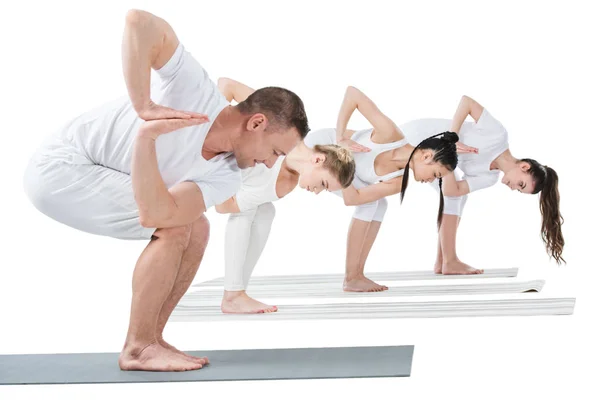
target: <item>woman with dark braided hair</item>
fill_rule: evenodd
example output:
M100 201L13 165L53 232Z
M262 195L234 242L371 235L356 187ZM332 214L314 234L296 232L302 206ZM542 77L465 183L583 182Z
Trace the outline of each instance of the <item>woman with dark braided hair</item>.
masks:
M438 241L438 254L434 269L436 273L449 274L480 274L483 270L473 268L459 260L456 251L456 235L460 219L468 193L495 185L499 178L500 170L504 174L501 181L512 190L528 194L540 194L540 209L542 216L541 234L548 253L558 263L564 262L562 255L564 243L561 227L563 220L559 210L558 176L553 169L528 158L520 159L513 156L509 148L507 130L490 113L474 100L467 96L463 96L452 120L436 119L425 119L413 121L401 126L407 134L424 137L443 128L458 132L461 141L478 149L477 154L461 154L458 158L458 169L444 180L442 189L445 199L445 203ZM475 123L464 121L469 115L474 119ZM462 177L458 170L462 171Z
M389 118L378 109L374 102L359 90L353 87L348 87L340 110L336 129L324 129L309 132L303 143L310 146L336 143L353 151L356 164L356 171L352 185L341 191L333 192L343 197L346 205L357 206L348 232L344 290L368 292L385 290L388 288L378 284L365 277L364 270L366 261L379 231L387 206L385 197L400 193L402 200L408 184L408 176L407 169L412 168L415 180L422 182L431 182L438 180L440 186L443 177L450 175L457 165L457 151L474 153L475 149L458 142L458 135L453 132L438 131L425 138L421 135L407 135ZM372 128L356 131L346 129L352 113L357 109L371 123ZM440 208L437 221L441 221L444 197L440 195Z

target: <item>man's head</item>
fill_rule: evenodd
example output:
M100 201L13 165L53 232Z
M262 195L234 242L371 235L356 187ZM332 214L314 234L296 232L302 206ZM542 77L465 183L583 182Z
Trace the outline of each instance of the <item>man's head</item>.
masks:
M244 124L242 133L233 143L233 152L240 168L252 167L257 163L264 163L267 167L271 168L279 156L289 153L307 134L309 130L307 118L302 100L295 94L289 90L277 87L267 87L256 90L244 101L235 106L240 112L244 118Z

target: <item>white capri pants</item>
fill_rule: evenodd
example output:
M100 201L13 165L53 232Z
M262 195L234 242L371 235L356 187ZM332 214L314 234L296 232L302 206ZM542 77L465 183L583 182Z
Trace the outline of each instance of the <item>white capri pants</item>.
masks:
M138 208L134 198L132 182L129 175L94 163L86 157L85 153L72 144L68 139L52 136L47 138L30 160L25 172L23 183L25 192L33 204L38 210L56 221L85 232L122 239L135 240L151 239L156 228L147 228L140 225Z
M251 276L266 244L275 215L275 206L269 202L247 211L230 214L226 228L225 239L225 264L224 287L225 291L239 291L246 290Z

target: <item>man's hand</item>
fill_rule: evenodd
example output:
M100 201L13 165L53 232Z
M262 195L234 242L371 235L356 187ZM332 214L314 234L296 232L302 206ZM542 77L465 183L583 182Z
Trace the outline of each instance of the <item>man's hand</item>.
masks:
M176 130L195 125L199 125L208 122L209 120L207 116L202 114L193 113L194 117L183 119L178 118L164 119L159 119L146 121L139 127L138 136L141 137L150 138L154 140L160 135L172 132Z
M174 109L156 104L153 102L148 102L142 109L138 110L138 116L146 121L156 120L177 119L183 119L198 118L200 119L208 117L206 115L192 112L175 110Z

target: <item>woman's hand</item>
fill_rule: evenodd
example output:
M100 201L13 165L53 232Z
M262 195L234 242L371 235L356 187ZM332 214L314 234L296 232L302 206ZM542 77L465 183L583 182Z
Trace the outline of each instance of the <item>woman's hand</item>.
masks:
M478 154L479 151L478 148L468 146L460 142L456 142L456 147L457 153L471 153Z
M361 145L354 141L350 139L346 139L342 138L344 139L338 141L337 144L353 152L361 153L362 152L369 152L372 150L371 149L365 146Z

